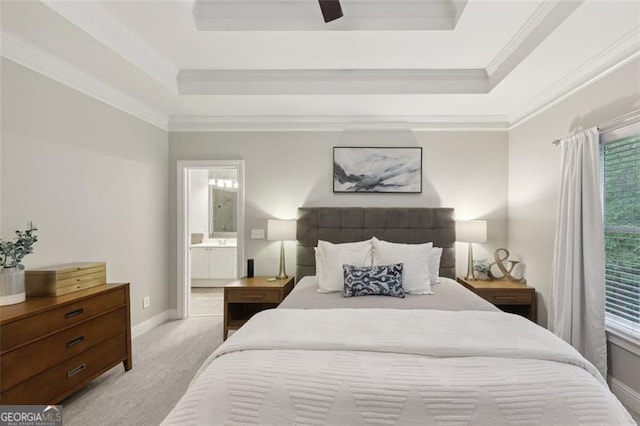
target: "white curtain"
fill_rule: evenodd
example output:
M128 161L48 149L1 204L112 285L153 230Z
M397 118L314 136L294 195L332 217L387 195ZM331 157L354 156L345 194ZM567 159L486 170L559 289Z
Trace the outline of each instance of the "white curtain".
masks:
M607 363L605 325L605 270L604 229L601 194L601 177L599 163L599 134L596 127L578 133L561 140L561 174L554 251L548 320L549 329L574 347L606 377Z

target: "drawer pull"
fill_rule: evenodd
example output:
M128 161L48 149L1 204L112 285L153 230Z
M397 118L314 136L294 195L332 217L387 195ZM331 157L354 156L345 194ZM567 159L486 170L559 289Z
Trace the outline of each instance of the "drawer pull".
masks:
M494 296L495 300L509 300L520 299L520 297L516 296Z
M246 294L242 296L242 298L247 299L253 299L260 300L265 298L265 294Z
M85 338L84 334L79 336L74 338L70 340L66 343L66 346L70 348L71 347L76 345L77 344L82 342Z
M66 319L69 319L82 314L84 312L84 308L80 308L73 311L66 313L65 316Z
M67 372L67 377L70 378L75 375L81 372L86 369L86 365L87 364L83 363L82 364Z

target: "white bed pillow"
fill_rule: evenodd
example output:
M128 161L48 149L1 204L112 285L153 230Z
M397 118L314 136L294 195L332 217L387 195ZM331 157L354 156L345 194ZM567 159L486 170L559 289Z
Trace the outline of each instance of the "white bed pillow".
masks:
M430 255L433 245L432 243L418 244L401 244L382 241L374 237L373 240L373 265L386 265L399 263L403 263L403 287L406 293L413 294L433 294L430 285L429 265Z
M346 264L357 266L372 266L372 255L373 245L372 240L350 243L335 244L325 241L320 240L318 244L316 258L316 275L320 293L344 292L344 276L343 265Z
M440 283L439 274L439 270L441 257L443 250L441 247L433 247L430 253L429 260L429 276L430 284L433 285Z

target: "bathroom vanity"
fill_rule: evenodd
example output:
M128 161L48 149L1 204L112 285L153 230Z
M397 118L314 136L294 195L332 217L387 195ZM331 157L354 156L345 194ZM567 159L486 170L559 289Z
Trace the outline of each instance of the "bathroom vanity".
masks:
M237 240L229 238L215 238L213 239L206 239L201 243L191 245L191 278L198 280L225 279L233 279L237 277Z

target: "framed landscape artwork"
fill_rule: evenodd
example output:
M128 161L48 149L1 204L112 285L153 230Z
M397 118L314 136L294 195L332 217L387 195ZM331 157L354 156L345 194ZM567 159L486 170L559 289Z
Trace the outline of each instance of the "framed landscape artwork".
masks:
M422 193L422 147L402 147L398 148L376 147L334 147L333 154L333 192L338 193Z

